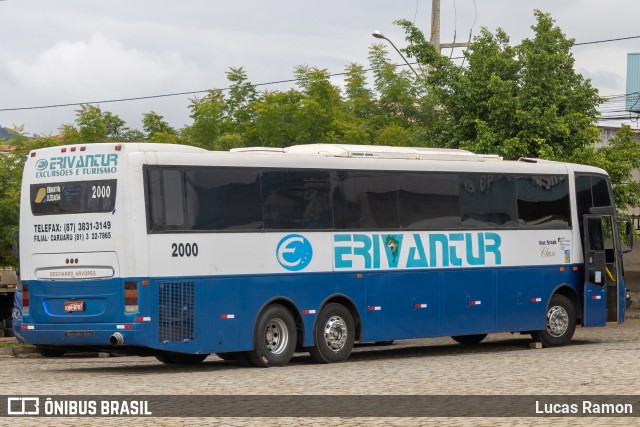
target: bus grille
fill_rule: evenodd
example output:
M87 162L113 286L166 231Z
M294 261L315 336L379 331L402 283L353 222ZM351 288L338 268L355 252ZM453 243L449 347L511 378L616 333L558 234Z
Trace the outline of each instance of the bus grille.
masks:
M158 330L159 341L164 343L173 342L180 342L194 339L194 282L161 282L159 285L159 332Z

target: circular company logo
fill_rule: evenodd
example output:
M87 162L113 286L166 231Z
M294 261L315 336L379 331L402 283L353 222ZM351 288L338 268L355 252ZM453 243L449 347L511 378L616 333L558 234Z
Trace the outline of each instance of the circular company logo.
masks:
M45 159L41 159L39 160L38 160L35 166L37 170L41 171L47 168L48 164L48 161Z
M281 239L277 246L276 253L277 259L282 267L290 271L299 271L305 268L311 261L313 254L312 246L306 238L297 234L290 234Z

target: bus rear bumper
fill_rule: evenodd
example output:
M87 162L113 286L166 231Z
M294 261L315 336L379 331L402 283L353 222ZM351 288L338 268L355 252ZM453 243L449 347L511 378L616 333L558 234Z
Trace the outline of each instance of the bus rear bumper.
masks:
M79 346L84 347L89 346L117 348L121 346L149 346L148 324L138 323L98 323L89 325L85 324L37 324L23 323L21 327L22 339L28 344L38 345L73 346ZM122 338L118 345L113 345L115 336Z

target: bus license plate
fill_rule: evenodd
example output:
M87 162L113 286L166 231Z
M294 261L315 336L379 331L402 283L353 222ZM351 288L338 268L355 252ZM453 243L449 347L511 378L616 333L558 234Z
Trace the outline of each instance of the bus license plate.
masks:
M85 309L85 305L84 301L68 301L64 303L64 308L65 312L83 312Z
M66 336L64 337L93 337L95 332L91 331L65 331L64 335Z

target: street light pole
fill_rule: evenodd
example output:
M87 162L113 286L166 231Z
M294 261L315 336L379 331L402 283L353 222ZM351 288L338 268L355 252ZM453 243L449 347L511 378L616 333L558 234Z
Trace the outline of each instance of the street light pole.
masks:
M372 36L379 39L383 39L389 42L392 46L402 58L416 76L416 77L420 77L416 71L401 52L390 39L385 36L381 31L377 30L372 33Z

